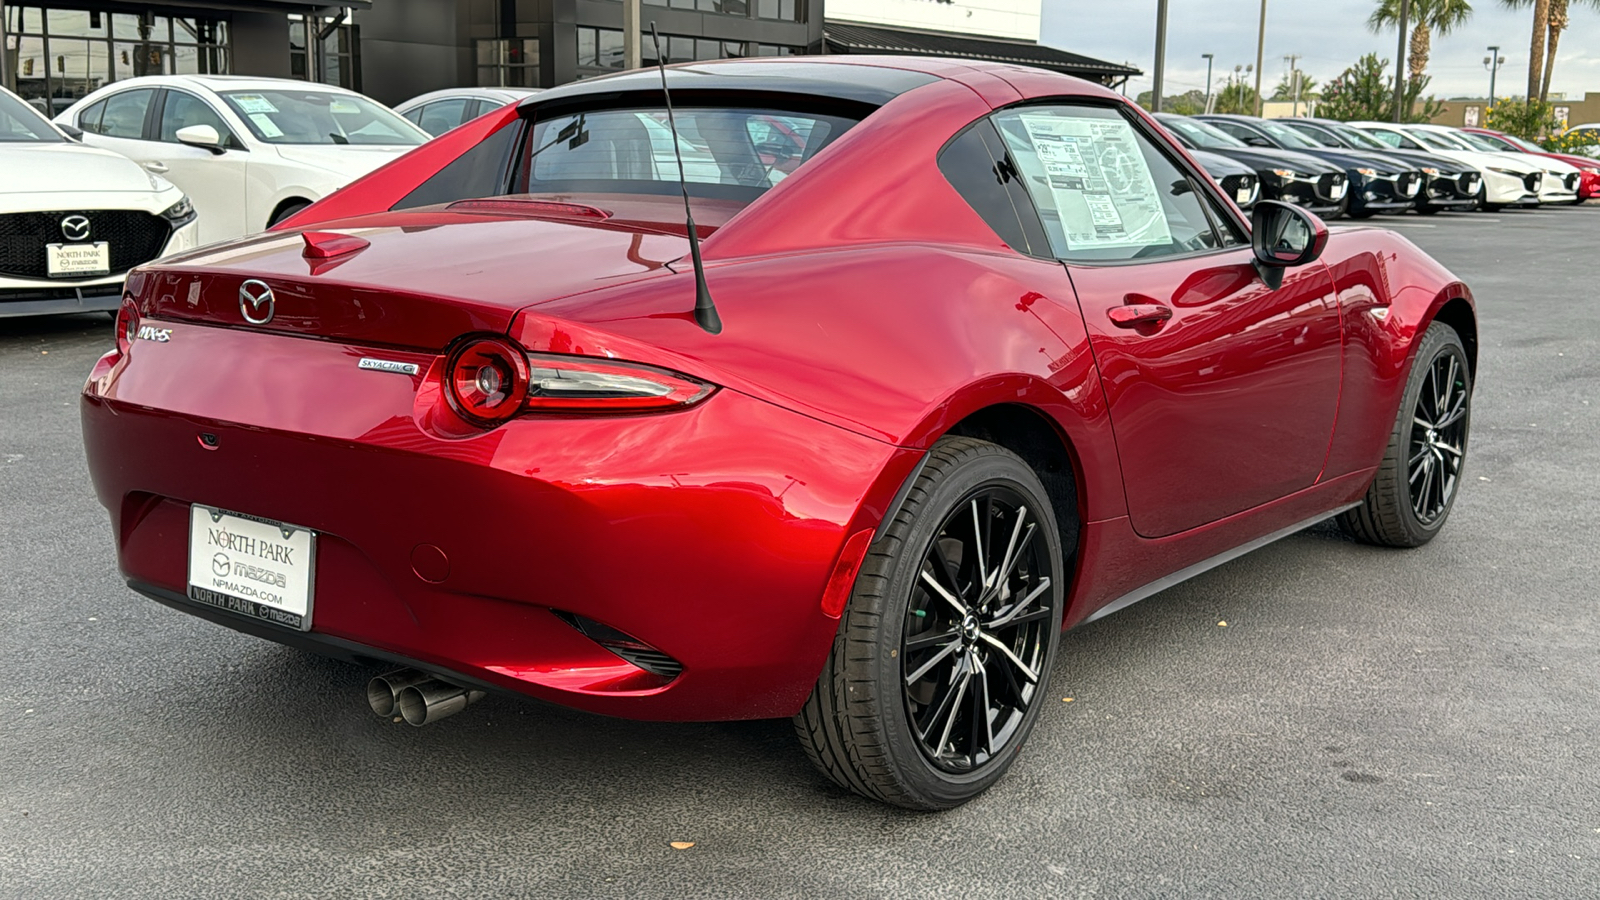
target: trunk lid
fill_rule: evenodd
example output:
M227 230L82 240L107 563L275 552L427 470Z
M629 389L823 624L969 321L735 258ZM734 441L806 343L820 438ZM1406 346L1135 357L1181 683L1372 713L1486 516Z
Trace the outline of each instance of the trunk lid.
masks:
M480 209L433 209L374 215L327 224L315 230L353 235L370 243L365 248L330 259L307 259L301 232L269 233L164 260L129 280L146 316L374 345L437 350L468 332L505 332L518 309L587 291L668 275L667 263L688 254L687 240L650 223L565 217L535 218L513 209L506 215ZM240 291L248 281L259 281L272 291L270 320L256 325L244 316L248 305L256 321L265 318L265 304L246 304ZM261 287L252 284L250 294L260 297Z

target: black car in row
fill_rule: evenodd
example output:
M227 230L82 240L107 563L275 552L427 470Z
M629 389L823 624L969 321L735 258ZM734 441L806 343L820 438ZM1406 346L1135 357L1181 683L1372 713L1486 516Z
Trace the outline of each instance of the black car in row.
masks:
M1191 117L1163 113L1155 116L1186 149L1204 151L1247 166L1258 174L1261 198L1290 202L1303 207L1326 219L1337 219L1349 209L1348 177L1342 168L1305 154L1281 150L1251 147L1207 123Z

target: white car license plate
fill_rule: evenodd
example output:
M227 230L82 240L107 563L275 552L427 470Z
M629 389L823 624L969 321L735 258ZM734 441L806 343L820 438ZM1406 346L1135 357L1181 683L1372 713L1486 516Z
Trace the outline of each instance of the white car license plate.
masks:
M47 274L51 277L79 277L110 274L109 244L105 242L80 244L47 244Z
M1249 188L1239 188L1236 192L1236 198L1238 203L1241 204L1247 203L1251 198L1253 191Z
M191 600L301 631L310 631L312 615L315 533L304 528L231 513L198 504L192 504L189 540L188 595Z

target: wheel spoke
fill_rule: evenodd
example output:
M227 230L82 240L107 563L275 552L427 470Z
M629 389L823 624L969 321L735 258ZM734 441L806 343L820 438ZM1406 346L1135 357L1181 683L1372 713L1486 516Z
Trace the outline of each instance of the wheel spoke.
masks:
M1431 490L1433 478L1433 467L1425 463L1422 467L1423 473L1423 482L1413 501L1413 509L1418 518L1426 521L1425 508L1428 496Z
M971 674L969 670L963 670L959 676L959 680L952 691L946 696L954 699L948 704L948 713L944 716L945 724L935 748L940 753L947 744L956 719L960 710L961 702L965 694L971 679ZM939 717L935 717L933 721L937 722Z
M921 572L921 580L926 584L937 594L952 606L960 616L968 615L968 608L935 579L929 574L926 565Z
M971 731L971 742L969 748L969 754L973 762L977 762L980 744L986 754L992 756L994 739L992 724L989 714L990 704L986 667L981 663L975 661L974 685L971 691L971 705L968 711Z
M1038 683L1038 673L1023 663L1007 645L987 633L983 633L980 640L996 649L1006 657L1030 683Z
M962 643L958 640L954 640L942 648L916 670L904 678L908 687L921 680L931 670L958 648Z
M1447 452L1451 454L1458 459L1464 458L1464 452L1460 449L1452 445L1441 442L1437 442L1432 445L1434 449Z
M906 640L904 644L904 652L909 653L923 651L939 645L944 642L959 639L959 633L955 631L949 631L936 634L925 634Z
M971 503L974 539L976 544L976 552L974 559L978 575L979 592L980 596L989 588L989 578L985 561L985 552L984 532L978 507L978 501L975 497Z
M1408 461L1408 468L1414 469L1417 463L1430 453L1430 445L1423 443L1420 451Z
M1004 614L997 617L987 626L994 629L1006 626L1023 610L1033 603L1033 601L1050 588L1051 582L1050 577L1043 577L1039 582L1027 595Z
M995 582L990 586L991 592L1000 588L1009 575L1013 554L1017 548L1018 538L1022 531L1026 519L1027 509L1025 505L1018 508L1017 518L1004 555L996 573Z
M1419 416L1414 415L1413 420L1415 425L1425 430L1432 429L1434 428L1434 424L1423 419Z
M1001 595L1006 589L1006 585L1022 555L1022 551L1028 546L1037 530L1035 525L1029 524L1016 550L1015 555L1010 555L995 581L995 585L990 592L990 600ZM1015 531L1012 538L1015 539Z
M943 539L936 537L932 545L931 551L937 561L939 569L943 571L949 582L949 586L958 597L964 597L966 591L962 589L957 568L948 558L944 552Z
M1023 625L1049 618L1052 614L1048 608L1039 608L1025 614L1010 618L1003 622L998 622L987 627L993 632L1008 631Z

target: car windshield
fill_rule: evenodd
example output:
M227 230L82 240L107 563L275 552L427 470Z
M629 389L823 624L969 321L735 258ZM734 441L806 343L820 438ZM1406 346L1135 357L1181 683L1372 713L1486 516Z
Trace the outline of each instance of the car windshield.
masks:
M1357 149L1391 150L1396 148L1358 129L1345 125L1329 125L1329 129Z
M429 139L427 135L388 109L360 95L312 90L269 89L226 92L220 95L245 122L257 139L270 144L375 145L419 145Z
M1268 120L1255 123L1261 130L1265 132L1288 149L1318 149L1321 145L1294 129L1278 123Z
M1293 130L1302 136L1314 142L1319 146L1329 148L1339 148L1344 145L1333 135L1320 126L1307 123L1297 123L1283 126Z
M1505 152L1509 149L1499 142L1483 136L1468 132L1454 132L1449 136L1465 143L1474 149L1492 152Z
M518 178L518 193L624 193L673 194L679 191L678 153L682 157L683 180L693 195L748 202L780 182L853 125L854 120L831 115L794 113L767 108L693 107L676 110L677 150L664 106L574 113L537 121Z
M1523 139L1510 135L1502 135L1501 139L1526 152L1542 154L1548 152L1545 148Z
M1456 151L1471 149L1469 146L1450 140L1448 135L1418 130L1406 131L1407 135L1428 147L1441 150Z
M1235 149L1248 147L1245 143L1208 124L1189 118L1174 116L1162 116L1158 119L1163 125L1180 135L1200 149Z
M28 105L10 94L0 90L0 142L11 143L59 143L66 140Z

